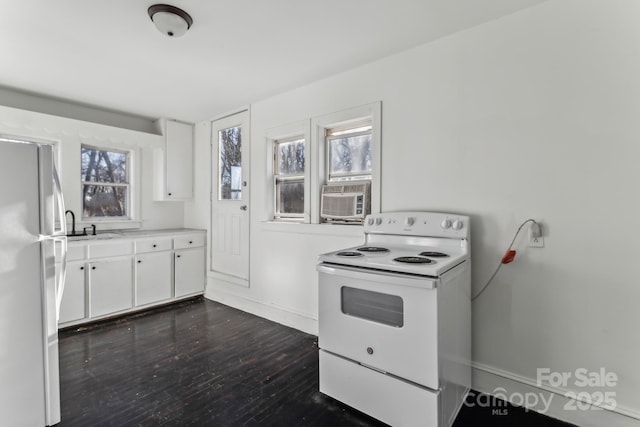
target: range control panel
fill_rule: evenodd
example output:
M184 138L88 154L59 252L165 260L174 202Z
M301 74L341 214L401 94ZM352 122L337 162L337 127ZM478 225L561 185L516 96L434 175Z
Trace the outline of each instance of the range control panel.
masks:
M446 213L424 212L389 212L369 215L365 218L364 227L365 233L372 234L381 234L438 237L459 238L461 239L468 238L469 228L469 217L467 216Z

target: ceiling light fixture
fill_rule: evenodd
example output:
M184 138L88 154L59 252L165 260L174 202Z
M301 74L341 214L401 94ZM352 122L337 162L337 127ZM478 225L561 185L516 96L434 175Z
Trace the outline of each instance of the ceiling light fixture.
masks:
M181 9L167 4L156 4L148 7L148 13L158 30L169 37L180 37L186 33L193 23L193 20L190 15Z

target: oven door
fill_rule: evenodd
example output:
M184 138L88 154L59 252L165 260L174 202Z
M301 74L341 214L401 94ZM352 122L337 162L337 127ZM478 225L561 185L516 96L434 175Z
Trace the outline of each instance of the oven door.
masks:
M387 272L373 272L353 267L320 264L317 268L319 275L319 347L324 350L352 360L364 366L414 382L434 390L439 389L438 368L437 301L437 279Z

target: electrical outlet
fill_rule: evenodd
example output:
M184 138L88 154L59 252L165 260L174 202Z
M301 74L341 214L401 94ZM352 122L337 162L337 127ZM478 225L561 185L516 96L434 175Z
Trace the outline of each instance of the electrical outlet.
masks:
M537 223L537 228L533 227L529 229L529 247L542 248L544 247L544 239L542 235L542 227Z

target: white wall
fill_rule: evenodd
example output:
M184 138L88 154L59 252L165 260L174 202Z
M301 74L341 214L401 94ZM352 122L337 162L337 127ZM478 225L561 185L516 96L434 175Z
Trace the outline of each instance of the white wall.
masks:
M182 227L184 223L184 208L182 203L153 202L153 149L161 147L162 137L158 135L46 114L8 107L0 106L0 135L19 137L34 140L52 142L57 145L59 152L59 169L66 208L74 211L78 225L76 230L81 231L82 227L90 225L81 223L80 147L83 143L103 147L122 147L136 150L140 184L139 219L137 226L149 229ZM125 224L105 224L93 221L97 224L98 230L109 228L127 228ZM70 226L70 215L67 219Z
M519 224L530 216L543 222L546 248L532 250L519 242L517 261L503 268L492 285L473 306L473 357L477 367L534 383L538 367L568 373L582 367L595 372L601 367L618 375L618 385L614 388L619 411L640 418L640 341L638 337L640 289L634 268L640 244L635 232L640 226L639 182L640 134L640 2L632 0L554 0L516 14L251 105L252 109L251 287L247 289L210 281L207 295L313 332L317 309L316 254L361 242L360 233L326 235L311 226L300 226L295 233L265 224L268 187L265 133L270 128L382 99L383 113L382 162L382 210L425 210L458 212L472 216L473 289L477 292L493 272ZM208 183L196 188L199 201L186 207L186 226L208 227ZM197 140L196 171L199 177L209 173L209 137L205 129Z

